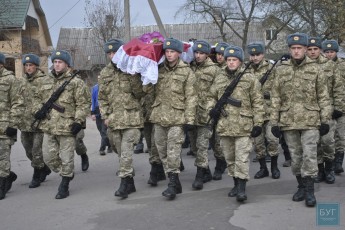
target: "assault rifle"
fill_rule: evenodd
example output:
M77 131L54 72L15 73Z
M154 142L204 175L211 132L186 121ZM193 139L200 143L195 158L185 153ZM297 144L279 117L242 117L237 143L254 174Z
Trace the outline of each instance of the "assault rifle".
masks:
M282 55L280 59L276 60L270 69L267 70L267 71L259 81L262 84L260 85L264 85L268 78L271 73L271 72L275 66L279 61L285 61L289 59L290 59L290 55L289 54L285 54L283 55Z
M56 104L55 103L55 102L60 96L62 94L66 87L71 81L79 72L79 70L76 70L70 78L71 79L67 80L55 91L53 93L50 97L47 102L45 102L38 112L42 118L43 119L37 119L36 117L34 121L31 125L32 130L36 130L38 127L41 121L42 120L44 119L51 110L53 108L62 113L64 113L64 108Z
M221 114L226 118L228 114L224 111L224 105L229 103L234 105L235 106L239 107L241 106L241 102L235 99L231 98L229 98L233 92L239 82L241 78L252 63L253 62L248 62L245 66L244 70L236 76L234 80L232 80L225 90L225 91L214 107L210 112L210 117L207 123L208 127L209 125L212 130L217 123L219 119ZM216 114L211 114L212 111L216 112L214 113Z

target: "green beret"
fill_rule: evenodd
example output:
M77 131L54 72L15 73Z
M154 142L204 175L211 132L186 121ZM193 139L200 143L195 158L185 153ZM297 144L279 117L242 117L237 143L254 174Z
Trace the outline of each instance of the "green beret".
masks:
M332 51L338 52L339 50L339 45L337 41L333 40L326 40L322 42L322 49L324 52L330 50L334 50Z
M111 39L109 40L105 43L103 47L105 52L105 53L116 52L117 52L118 49L123 45L124 45L124 42L122 40L116 39Z
M37 66L41 65L40 64L40 59L37 55L33 54L25 54L22 59L22 62L24 66L27 63L31 63L36 65Z
M307 46L308 44L308 36L306 34L302 33L296 33L288 35L287 39L287 43L289 47L293 45L298 45Z
M176 39L172 38L169 38L165 40L163 44L163 50L170 49L174 50L180 53L184 52L183 51L183 46L184 46L182 42Z
M244 52L242 48L237 46L230 46L226 48L224 52L224 58L227 59L229 57L234 57L238 58L242 63L244 59Z
M265 50L265 48L263 44L259 42L255 42L248 44L247 49L247 50L250 55L263 54L264 54Z
M192 48L193 50L193 52L199 51L204 53L209 54L211 50L211 47L209 43L203 40L199 40L195 41Z

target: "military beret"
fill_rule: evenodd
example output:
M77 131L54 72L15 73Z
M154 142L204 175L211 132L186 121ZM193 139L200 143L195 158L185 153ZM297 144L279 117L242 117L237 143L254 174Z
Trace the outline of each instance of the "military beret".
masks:
M259 42L254 42L249 44L248 43L247 50L250 55L263 54L264 54L265 50L264 44Z
M122 40L116 39L111 39L109 40L105 43L103 47L105 52L105 53L116 52L117 52L118 49L123 45L124 45L124 42Z
M298 45L307 46L308 44L308 36L306 34L302 33L296 33L288 35L287 39L287 43L289 47L293 45Z
M37 66L41 65L40 64L40 59L37 55L33 54L25 54L22 59L22 62L24 66L27 63L31 63L36 65Z
M315 37L309 37L308 40L308 47L315 46L321 49L322 48L321 45L321 38Z
M58 51L54 51L51 55L51 58L52 62L56 59L57 59L64 61L70 68L72 65L72 59L70 53L64 50L56 50Z
M332 51L338 52L339 50L339 45L337 41L333 40L326 40L322 42L322 49L324 52L328 50L334 50Z
M193 48L193 52L199 51L204 53L209 54L211 50L211 47L209 43L205 41L201 40L196 40L193 45L192 50Z
M227 59L229 57L234 57L238 58L242 63L244 59L244 52L242 48L237 46L230 46L226 48L224 52L224 58Z
M225 49L229 46L229 44L224 42L219 42L221 43L216 43L215 48L215 52L217 53L224 54Z
M5 64L6 63L6 59L4 54L2 53L0 53L0 64Z
M165 40L163 44L163 50L170 49L174 50L180 53L184 52L183 51L183 43L180 41L176 39L172 38L169 38Z

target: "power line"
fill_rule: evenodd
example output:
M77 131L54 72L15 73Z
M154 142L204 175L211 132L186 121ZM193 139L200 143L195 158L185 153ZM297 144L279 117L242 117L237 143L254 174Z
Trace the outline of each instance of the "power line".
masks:
M54 24L47 29L49 30L55 25L64 17L78 4L81 0L78 0L69 10L60 17L57 21L53 23Z

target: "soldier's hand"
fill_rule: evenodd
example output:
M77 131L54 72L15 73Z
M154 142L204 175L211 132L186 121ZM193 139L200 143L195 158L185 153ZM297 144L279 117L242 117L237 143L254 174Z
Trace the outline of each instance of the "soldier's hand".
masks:
M320 133L320 136L326 135L329 131L329 125L324 123L321 123L321 125L319 129Z
M5 129L5 134L10 137L18 136L17 135L17 129L11 127L7 127L6 131Z
M342 117L343 113L343 112L338 110L334 110L332 115L332 119L337 119L341 117Z
M276 138L280 138L281 134L281 132L279 126L272 126L271 131L272 133Z
M91 118L94 122L96 119L96 115L91 115Z
M262 132L262 127L260 126L254 126L251 132L251 137L255 137L254 138L259 136Z
M46 117L46 113L44 113L44 112L40 110L34 114L34 118L38 120L42 120Z
M105 126L107 126L108 128L109 121L110 120L106 119L104 121Z
M71 131L73 135L77 135L82 128L82 125L76 122L74 122L71 127Z

